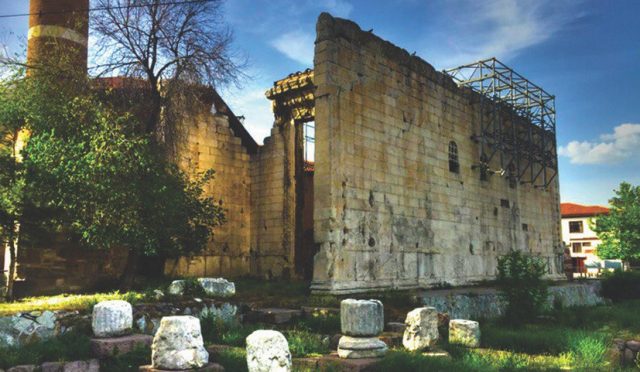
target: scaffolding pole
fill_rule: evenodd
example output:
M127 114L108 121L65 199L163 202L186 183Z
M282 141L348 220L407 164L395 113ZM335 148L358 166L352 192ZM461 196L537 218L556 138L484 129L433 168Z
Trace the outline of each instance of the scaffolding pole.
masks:
M499 61L495 57L443 71L460 86L468 87L481 95L479 99L480 113L478 121L479 132L472 137L480 146L479 163L473 167L486 170L491 162L497 157L503 171L507 171L510 179L514 178L521 184L529 183L536 187L547 188L558 174L556 143L556 122L555 97Z

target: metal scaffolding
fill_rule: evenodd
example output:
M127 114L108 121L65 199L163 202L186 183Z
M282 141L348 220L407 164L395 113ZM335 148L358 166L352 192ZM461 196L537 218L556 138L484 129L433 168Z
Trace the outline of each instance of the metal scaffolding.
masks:
M479 101L480 110L479 121L479 132L471 138L479 144L480 150L478 164L474 165L474 169L480 169L481 177L485 178L488 172L508 176L511 185L529 183L537 187L546 188L557 175L556 126L555 96L551 95L496 59L491 58L443 71L453 78L458 85L468 87L480 94ZM489 166L498 157L501 170L492 171Z

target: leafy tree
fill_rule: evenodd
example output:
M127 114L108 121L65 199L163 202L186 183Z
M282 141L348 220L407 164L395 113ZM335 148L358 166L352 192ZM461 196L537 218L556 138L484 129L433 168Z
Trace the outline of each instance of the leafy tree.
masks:
M6 285L5 294L8 298L13 298L13 285L15 276L17 247L19 221L22 217L24 209L24 200L23 195L25 183L23 166L20 160L18 142L20 135L20 129L23 124L15 114L20 111L17 98L14 94L16 85L3 83L0 87L0 221L0 248L9 250L9 262L4 264L10 268L6 273L2 272L0 277L4 282L0 286ZM0 271L5 269L1 266Z
M610 208L609 214L599 216L591 222L591 228L595 231L602 242L597 248L596 252L599 257L603 259L621 259L626 264L632 261L636 261L640 260L640 186L635 186L623 181L615 192L615 196L609 200Z
M547 285L543 278L547 271L547 267L543 260L537 257L525 254L519 251L512 251L506 255L498 258L498 271L497 282L507 301L507 305L505 313L505 318L509 323L516 324L522 323L532 319L542 311L548 295Z
M178 256L200 251L209 239L213 228L224 221L223 211L212 198L203 196L203 188L213 176L212 170L191 177L165 158L148 135L139 130L140 124L133 115L116 110L103 95L98 96L87 77L41 71L15 86L13 105L22 109L11 111L22 123L26 123L31 135L23 153L26 179L24 193L38 209L55 211L48 222L58 230L73 234L87 247L101 249L124 247L130 252L121 285L127 289L132 283L139 258L145 255Z

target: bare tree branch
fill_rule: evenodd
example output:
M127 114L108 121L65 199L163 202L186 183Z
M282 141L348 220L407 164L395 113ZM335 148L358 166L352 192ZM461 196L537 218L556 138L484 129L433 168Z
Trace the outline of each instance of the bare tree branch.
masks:
M242 71L246 62L234 53L231 47L233 34L223 21L222 14L223 0L207 0L168 4L160 0L97 0L96 7L102 9L93 20L92 30L99 39L98 58L107 62L92 67L98 75L115 74L144 79L151 93L150 116L145 129L159 138L168 137L172 120L177 120L178 110L176 102L189 102L194 100L185 97L203 86L218 87L231 84L237 85L245 76Z

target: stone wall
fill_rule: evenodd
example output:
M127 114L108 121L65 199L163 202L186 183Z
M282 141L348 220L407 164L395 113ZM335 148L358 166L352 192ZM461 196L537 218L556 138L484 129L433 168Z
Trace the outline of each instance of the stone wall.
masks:
M251 206L251 198L250 151L242 142L241 138L234 133L229 121L236 118L224 107L214 107L214 113L206 111L188 118L182 127L178 159L181 167L189 172L202 172L208 169L215 169L215 178L206 187L205 194L213 197L225 211L226 223L214 229L213 237L202 254L193 256L167 260L165 266L165 274L172 276L242 276L250 273Z
M422 304L434 307L440 312L448 313L450 318L479 320L497 318L503 315L506 308L506 302L502 297L499 292L492 288L460 288L462 289L439 290L432 290L426 291L419 297ZM549 288L549 294L545 306L548 310L559 307L564 308L599 305L605 302L600 295L600 282L590 283L572 283L556 285Z
M524 250L547 259L550 277L559 277L562 269L558 260L561 252L558 184L557 180L547 189L537 189L529 185L510 185L506 178L494 174L484 181L472 166L479 163L479 146L469 138L478 131L479 114L476 93L458 87L448 76L436 71L426 62L358 27L355 23L322 14L318 20L314 62L316 126L314 241L321 246L315 258L313 290L339 293L398 288L425 288L440 283L458 285L494 278L498 256L512 249ZM449 172L448 147L451 140L456 142L459 154L459 173Z
M23 240L18 251L17 279L16 284L16 295L52 293L58 293L66 291L76 291L106 284L113 283L114 279L119 277L123 270L126 262L126 253L123 249L99 250L84 248L69 235L40 232L37 239L33 238L34 230L23 226L23 235L31 237Z
M288 122L280 126L274 125L271 131L271 136L267 137L253 160L251 165L252 183L251 196L252 218L252 234L251 243L252 265L251 274L267 278L279 277L283 276L288 277L293 274L293 254L295 231L295 180L293 169L293 130Z

